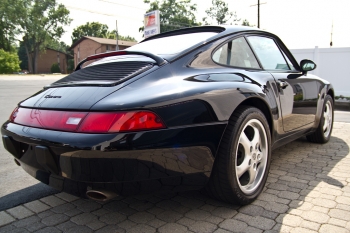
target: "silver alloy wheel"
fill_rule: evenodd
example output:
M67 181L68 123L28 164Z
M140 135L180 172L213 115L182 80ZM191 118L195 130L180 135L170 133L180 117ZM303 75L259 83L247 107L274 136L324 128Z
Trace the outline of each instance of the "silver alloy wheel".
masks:
M240 135L236 150L236 165L235 163L236 176L239 186L242 192L249 195L253 193L258 188L262 181L266 170L268 150L269 150L267 137L265 129L263 125L259 120L255 119L250 119L245 125Z
M329 135L332 128L332 124L333 120L332 121L333 116L332 105L330 101L327 101L325 105L324 114L323 112L324 121L323 128L324 136L326 139Z

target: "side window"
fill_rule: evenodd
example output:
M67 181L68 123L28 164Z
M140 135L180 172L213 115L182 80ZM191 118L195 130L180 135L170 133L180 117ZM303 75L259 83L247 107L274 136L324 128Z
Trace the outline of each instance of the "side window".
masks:
M242 37L235 39L227 43L217 50L213 55L213 60L218 63L221 64L231 66L241 67L248 68L255 68L260 69L260 67L255 57L246 41L243 37Z
M247 38L254 51L261 63L264 69L271 70L290 70L290 69L287 63L273 39L264 37L255 36L251 36Z

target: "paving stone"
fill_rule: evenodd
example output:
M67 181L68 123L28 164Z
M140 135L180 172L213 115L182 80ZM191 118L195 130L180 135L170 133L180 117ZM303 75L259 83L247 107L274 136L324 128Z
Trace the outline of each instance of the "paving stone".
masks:
M350 212L338 209L331 209L329 212L329 216L339 219L347 221L350 221Z
M117 224L127 219L127 217L126 216L119 213L113 212L115 213L109 213L104 215L99 218L99 220L107 224Z
M298 216L287 214L281 214L277 217L276 222L284 224L292 227L296 227L300 226L301 222L302 222L302 218Z
M68 231L70 228L75 228L73 227L79 226L71 221L67 221L65 222L60 224L56 226L57 228L64 232Z
M300 225L300 227L306 228L311 230L318 231L321 225L322 224L314 223L316 222L312 222L305 220L303 220Z
M206 211L210 212L214 211L217 207L218 206L214 206L209 204L206 204L202 206L201 205L200 209Z
M129 220L125 220L117 224L118 226L119 227L123 229L127 230L137 225L137 223L135 223Z
M319 231L321 233L349 233L350 231L350 230L340 227L328 224L323 224L325 225L322 225Z
M341 196L337 196L335 200L336 202L341 204L350 205L350 197Z
M13 225L17 227L18 228L25 227L29 225L33 224L37 222L39 222L42 220L37 216L32 216L21 220L19 220L13 223Z
M294 233L317 233L317 231L315 231L308 229L300 227L295 227L297 228L294 228L289 232Z
M56 213L65 213L71 210L76 208L76 206L72 204L68 203L64 204L57 206L53 208L51 208L51 212L52 211Z
M86 226L95 231L105 226L106 226L106 224L100 221L96 220L96 221L91 222L87 224L86 225Z
M181 218L181 219L177 221L177 223L185 226L189 228L190 226L196 223L197 222L193 220L186 217L185 217Z
M73 227L67 230L66 233L89 233L94 231L89 228L85 226L76 226L74 227Z
M213 232L216 233L230 233L233 231L228 231L221 228L220 228L215 231Z
M16 207L6 210L8 211L5 212L7 212L13 216L14 217L18 219L21 219L26 218L30 216L34 215L34 213L23 206L21 205Z
M217 229L217 226L214 224L202 221L197 221L196 223L192 224L189 228L191 231L201 233L210 233Z
M30 232L37 232L37 231L46 227L47 227L46 225L40 222L36 222L30 225L26 226L26 230L28 230Z
M53 226L64 222L70 219L69 218L69 217L63 214L55 214L50 216L49 216L45 218L43 218L41 222L46 225L49 226Z
M89 223L90 222L96 221L97 220L97 216L94 215L90 213L84 213L77 215L71 218L70 220L76 224L79 225L85 225Z
M101 208L101 204L97 203L93 201L89 200L89 201L77 206L77 208L84 212L91 212Z
M40 201L52 207L58 206L63 204L67 202L53 195L50 196L48 196L40 199Z
M330 221L329 219L328 224L334 225L342 227L346 227L347 223L346 221L334 218L330 218Z
M168 232L175 233L180 233L187 232L187 228L185 226L175 223L168 223L158 229L159 232L162 233L170 233Z
M157 207L153 207L153 208L147 210L147 212L151 213L152 214L157 215L165 211L166 210Z
M206 221L214 224L218 224L220 223L225 219L211 215L210 217L206 218L205 222Z
M140 201L133 203L130 204L129 207L134 209L138 211L144 211L149 209L153 207L154 205L153 203L145 200L141 200L143 201Z
M214 210L210 212L211 214L216 216L222 218L226 219L231 218L237 214L238 212L236 210L225 207L219 207Z
M204 220L210 216L210 213L209 212L198 209L194 209L184 215L187 217L194 220Z
M289 209L288 205L279 203L271 202L269 203L267 203L264 207L264 209L278 213L284 213Z
M304 211L301 217L306 220L307 220L318 223L323 224L323 223L327 223L329 219L329 216L326 214L318 212L312 211Z
M174 211L166 210L168 211L165 211L157 215L157 218L161 220L169 223L178 221L180 219L183 217L182 215Z
M265 209L259 206L253 205L246 205L239 209L239 212L250 216L261 216L263 214L264 210Z
M321 198L317 198L313 200L312 203L312 204L323 207L330 208L334 208L337 204L336 202L331 200Z
M146 233L152 233L156 232L156 229L150 226L143 224L139 224L131 228L126 232L131 233L141 233L139 232Z
M232 232L245 232L245 229L249 226L244 222L238 221L234 219L226 219L228 220L224 220L221 224L220 222L219 227L229 231Z
M55 214L54 212L49 209L50 210L47 210L36 215L40 218L42 218L42 219L52 215Z
M80 199L79 197L63 192L56 194L55 195L55 196L67 202L70 202Z
M286 191L281 191L277 196L281 198L292 200L294 200L298 199L300 195L297 193Z
M152 221L147 222L147 224L157 229L158 228L166 224L167 223L163 221L155 218L156 219L150 220Z
M329 208L327 208L319 206L315 206L310 210L323 213L328 214L329 210Z
M61 231L54 227L46 227L42 229L41 229L35 233L60 233Z
M99 233L112 233L110 232L117 233L122 233L126 232L125 230L116 225L108 225L94 232Z
M82 213L82 211L78 209L72 209L64 213L66 215L70 217L73 217Z
M130 216L129 215L129 220L130 220L137 223L147 223L147 222L152 220L156 217L154 215L146 212L139 212L134 214Z
M0 226L3 226L8 224L16 220L10 215L3 211L1 211L0 214Z
M47 210L51 208L51 207L37 200L24 204L24 206L30 210L35 213L39 213Z

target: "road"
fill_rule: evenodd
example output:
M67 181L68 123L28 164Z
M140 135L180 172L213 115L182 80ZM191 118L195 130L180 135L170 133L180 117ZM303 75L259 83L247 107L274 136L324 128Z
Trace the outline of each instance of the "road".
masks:
M301 139L273 152L271 168L268 181L264 192L253 204L243 207L234 206L214 200L197 192L190 192L181 194L161 195L148 195L126 198L118 198L111 202L103 204L76 198L57 191L39 182L26 173L13 162L12 156L0 145L0 232L7 230L21 230L20 224L27 230L44 228L48 232L64 231L69 230L86 232L99 229L109 231L113 230L131 229L135 232L145 231L152 232L156 230L160 232L169 232L175 229L180 230L198 232L212 231L217 230L223 232L241 227L245 231L257 232L272 229L278 232L283 231L289 232L294 229L301 231L312 230L322 232L339 232L350 228L349 202L350 198L350 176L347 169L350 161L349 149L350 137L349 139L350 125L342 122L350 122L350 112L335 111L335 126L331 142L324 145L310 144L305 139ZM21 76L8 78L0 75L0 123L6 121L18 102L39 91L41 87L53 82L63 76L39 76L35 77ZM24 226L24 219L28 225ZM5 223L1 221L8 221L9 225ZM28 224L31 220L34 224Z

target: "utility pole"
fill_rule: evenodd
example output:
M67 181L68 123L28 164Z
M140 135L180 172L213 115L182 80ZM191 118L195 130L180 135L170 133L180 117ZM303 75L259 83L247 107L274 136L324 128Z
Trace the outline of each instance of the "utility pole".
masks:
M258 12L258 23L257 27L260 28L260 5L262 4L266 4L266 2L262 3L260 3L260 0L258 0L258 3L254 5L251 5L251 8L253 6L257 6Z
M331 37L330 46L331 48L333 44L332 40L333 28L333 22L332 20L332 24Z
M116 22L116 51L120 50L119 49L118 40L118 30L117 19Z

